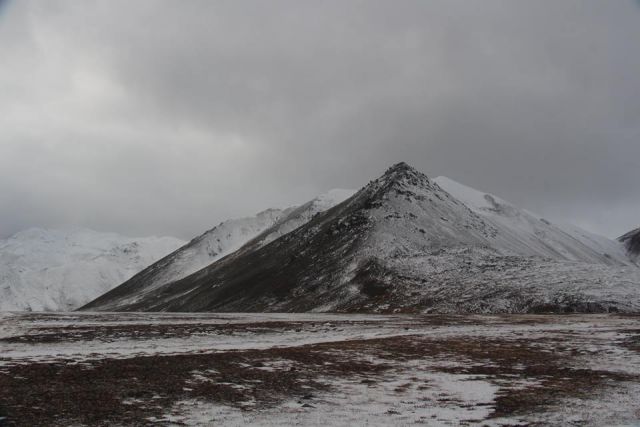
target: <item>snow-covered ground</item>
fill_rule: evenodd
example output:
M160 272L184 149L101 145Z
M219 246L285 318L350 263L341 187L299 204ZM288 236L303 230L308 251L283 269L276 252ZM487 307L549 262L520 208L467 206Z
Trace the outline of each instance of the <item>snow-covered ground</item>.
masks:
M130 238L113 233L103 233L85 229L51 230L34 228L16 234L8 239L0 240L0 311L17 310L69 310L77 308L125 281L136 273L184 244L181 240L169 237Z
M0 313L0 338L23 337L28 341L17 339L10 343L0 343L0 366L21 362L66 360L80 362L102 355L111 358L123 358L159 354L187 354L192 352L263 349L279 346L293 346L351 339L359 339L392 336L403 330L405 319L382 316L356 315L284 314L143 314L137 313L119 314L69 314L41 313L30 315L19 315L15 313ZM271 322L289 322L291 326L273 333L265 333ZM108 335L89 341L82 339L88 331L92 337L95 331L102 331ZM242 327L228 334L229 325L252 325L252 327ZM34 345L30 338L47 340L46 345ZM62 331L66 334L62 339L51 340ZM305 327L304 331L296 325L300 322ZM334 327L339 322L340 328Z
M281 426L285 425L372 426L425 424L430 426L583 425L591 426L610 425L631 426L640 424L640 402L635 398L640 390L640 318L636 316L606 315L535 316L531 315L497 316L278 314L1 313L0 318L0 409L11 419L34 425L170 425Z

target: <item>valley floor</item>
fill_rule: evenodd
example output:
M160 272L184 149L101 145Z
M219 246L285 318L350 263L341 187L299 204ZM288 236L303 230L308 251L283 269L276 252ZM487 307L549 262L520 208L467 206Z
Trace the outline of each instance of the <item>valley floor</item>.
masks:
M353 426L424 425L512 426L517 425L640 425L640 317L619 315L520 315L498 316L276 314L0 313L0 426L132 425L179 426L183 425L268 426L297 425Z

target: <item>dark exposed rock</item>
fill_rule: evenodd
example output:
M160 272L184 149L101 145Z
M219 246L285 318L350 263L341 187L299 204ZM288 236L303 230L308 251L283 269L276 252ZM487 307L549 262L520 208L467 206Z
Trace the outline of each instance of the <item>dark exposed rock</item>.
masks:
M636 258L640 256L640 227L620 237L618 240L624 244L631 256Z

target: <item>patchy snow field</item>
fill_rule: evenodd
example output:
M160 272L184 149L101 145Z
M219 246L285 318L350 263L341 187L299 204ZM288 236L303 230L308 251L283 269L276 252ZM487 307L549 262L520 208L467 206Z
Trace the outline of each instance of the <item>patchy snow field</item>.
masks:
M177 425L273 426L290 425L365 426L410 425L450 426L599 425L636 426L640 424L640 317L617 315L512 315L498 316L278 314L0 313L0 426L110 425Z

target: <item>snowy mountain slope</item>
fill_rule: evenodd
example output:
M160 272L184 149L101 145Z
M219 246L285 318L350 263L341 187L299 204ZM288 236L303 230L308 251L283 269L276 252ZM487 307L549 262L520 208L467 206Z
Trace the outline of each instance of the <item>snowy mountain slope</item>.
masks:
M624 247L620 242L590 233L572 225L554 224L532 213L517 207L508 202L490 194L484 193L456 182L446 177L437 177L433 181L446 191L465 204L500 230L494 245L508 252L521 255L534 255L559 260L578 261L616 265L628 265L632 263L628 256Z
M156 289L168 283L179 280L192 274L242 247L246 251L255 250L292 231L304 224L316 215L340 203L355 192L351 190L334 189L300 206L283 210L271 209L260 213L254 217L226 221L195 239L173 253L142 271L113 291L125 293L131 302L140 300Z
M398 165L387 172L384 177L373 182L343 203L318 215L301 227L258 249L249 251L241 250L182 280L165 285L140 299L123 285L84 307L88 309L115 310L178 310L191 311L224 309L257 311L271 309L278 296L291 292L303 284L319 288L330 286L332 293L351 263L370 247L387 249L391 252L398 251L394 239L407 237L407 245L417 245L419 249L459 244L483 245L484 238L492 232L476 214L420 175L414 174L409 177L405 165ZM422 212L417 208L415 213L394 214L387 209L389 204L385 199L392 197L414 209L409 194L405 196L395 177L401 176L427 186L424 191L428 196L419 195L428 212ZM304 292L300 289L301 293L295 303L297 311L311 310L320 300L311 292ZM377 222L391 223L408 219L406 233L396 229L380 233L371 233ZM436 227L426 240L417 223L426 228ZM371 237L390 241L385 242L367 242ZM436 199L443 201L439 204L431 201ZM463 228L459 234L454 228Z
M640 261L640 228L628 232L617 240L622 244L623 244L629 255L632 259L636 261Z
M47 230L34 228L16 234L8 239L0 240L0 311L42 310L53 311L75 309L116 286L146 266L183 244L180 240L169 237L130 238L111 233L102 233L84 229L62 230Z

